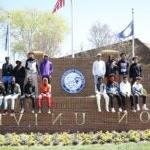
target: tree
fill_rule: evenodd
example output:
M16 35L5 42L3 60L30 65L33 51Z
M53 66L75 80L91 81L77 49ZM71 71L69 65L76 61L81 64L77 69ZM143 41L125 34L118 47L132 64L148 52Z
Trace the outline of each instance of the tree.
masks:
M13 11L9 11L9 19L11 26L11 39L12 51L15 53L23 53L25 54L29 52L29 51L38 50L42 51L46 53L51 57L52 57L59 52L59 47L64 38L64 36L67 31L67 25L66 25L64 20L60 17L52 14L50 12L46 12L34 10L17 10ZM2 15L0 15L0 21L8 21L8 14L6 13Z
M93 48L100 48L100 47L108 45L114 43L116 41L115 34L112 32L107 24L101 24L100 22L96 22L90 29L90 32L88 40L89 40L89 41L92 45L93 46L95 47Z

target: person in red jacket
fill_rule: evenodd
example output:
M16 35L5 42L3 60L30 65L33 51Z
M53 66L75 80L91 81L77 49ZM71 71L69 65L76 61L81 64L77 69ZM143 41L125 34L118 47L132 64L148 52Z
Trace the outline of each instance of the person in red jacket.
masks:
M51 113L51 110L50 110L52 103L52 102L51 98L52 100L51 95L51 86L48 82L48 79L47 78L43 78L42 82L40 86L40 96L39 94L38 99L37 104L38 102L37 106L38 104L38 109L39 109L38 113L41 113L42 104L43 100L46 100L47 101L48 109L48 113Z

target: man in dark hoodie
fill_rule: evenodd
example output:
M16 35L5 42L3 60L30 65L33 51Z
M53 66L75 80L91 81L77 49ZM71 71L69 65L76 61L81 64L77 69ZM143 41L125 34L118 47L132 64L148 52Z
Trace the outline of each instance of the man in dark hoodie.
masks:
M24 95L22 95L20 99L21 113L24 113L25 107L25 100L27 99L31 99L32 101L32 113L36 112L35 111L35 87L32 82L32 78L28 78L27 84L25 85L24 90Z
M128 75L128 71L129 63L127 59L126 58L126 54L125 53L121 53L120 56L121 58L118 62L118 70L120 77L123 77L124 75ZM120 78L120 80L121 80L121 79Z
M138 57L136 56L132 58L133 62L130 67L129 70L129 76L131 79L131 84L133 85L136 80L137 77L142 77L142 68L140 64L138 62Z
M20 86L21 90L21 95L23 95L23 91L25 76L25 68L26 67L22 66L22 62L18 60L16 61L16 65L14 69L14 76L16 79L16 84L17 82Z
M2 82L0 82L0 112L2 112L2 107L4 96L6 95L5 88Z

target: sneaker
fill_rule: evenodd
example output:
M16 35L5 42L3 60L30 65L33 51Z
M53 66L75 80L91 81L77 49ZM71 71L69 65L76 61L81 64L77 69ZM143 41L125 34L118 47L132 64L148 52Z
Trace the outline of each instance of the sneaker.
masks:
M24 108L22 108L20 112L22 115L24 112Z
M35 111L34 110L31 111L34 115Z
M136 110L137 109L132 109L132 113L133 111L135 114Z
M106 109L106 112L109 112L109 109Z
M138 103L137 106L137 111L140 111L140 107Z
M12 118L15 114L16 113L10 113L10 115Z
M101 112L101 109L98 109L98 112Z
M124 110L124 113L127 113L127 110Z
M49 108L48 113L49 114L51 114L51 110Z
M122 112L122 108L119 108L119 112Z
M41 110L42 109L39 109L38 113L42 113Z
M113 112L116 112L114 108L113 109L112 107L111 112L115 113Z
M146 110L144 111L149 110L146 105L145 103L142 108L142 110Z

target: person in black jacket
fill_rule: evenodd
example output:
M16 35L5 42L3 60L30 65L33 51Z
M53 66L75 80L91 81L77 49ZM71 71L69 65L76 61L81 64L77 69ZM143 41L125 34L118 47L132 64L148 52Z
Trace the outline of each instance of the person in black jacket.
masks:
M142 77L142 68L140 64L138 62L138 57L136 56L132 58L133 62L130 67L129 70L129 76L131 79L131 84L133 85L136 80L137 77Z
M126 54L125 53L121 53L120 56L121 58L118 62L118 70L120 77L125 76L123 75L128 75L128 71L129 63L127 59L126 58Z
M26 67L22 66L22 62L18 60L16 62L16 67L14 69L13 74L14 72L14 76L16 79L16 84L17 82L20 86L21 90L21 95L23 95L23 91L25 76L25 68Z
M32 78L29 77L27 83L24 88L24 95L22 95L20 99L21 113L24 113L25 107L25 100L27 99L31 99L32 101L32 113L34 113L35 109L35 87L32 82Z
M3 64L2 69L2 80L4 84L5 88L5 90L10 82L11 84L11 80L13 75L13 68L12 64L9 63L9 57L5 57L5 59L6 63Z
M107 79L108 82L109 80L109 76L110 74L114 74L115 80L117 80L117 74L116 76L117 72L117 64L115 58L113 56L109 56L108 61L106 63L106 74L105 75Z
M4 96L6 95L5 88L2 82L0 82L0 112L2 112L2 107Z

